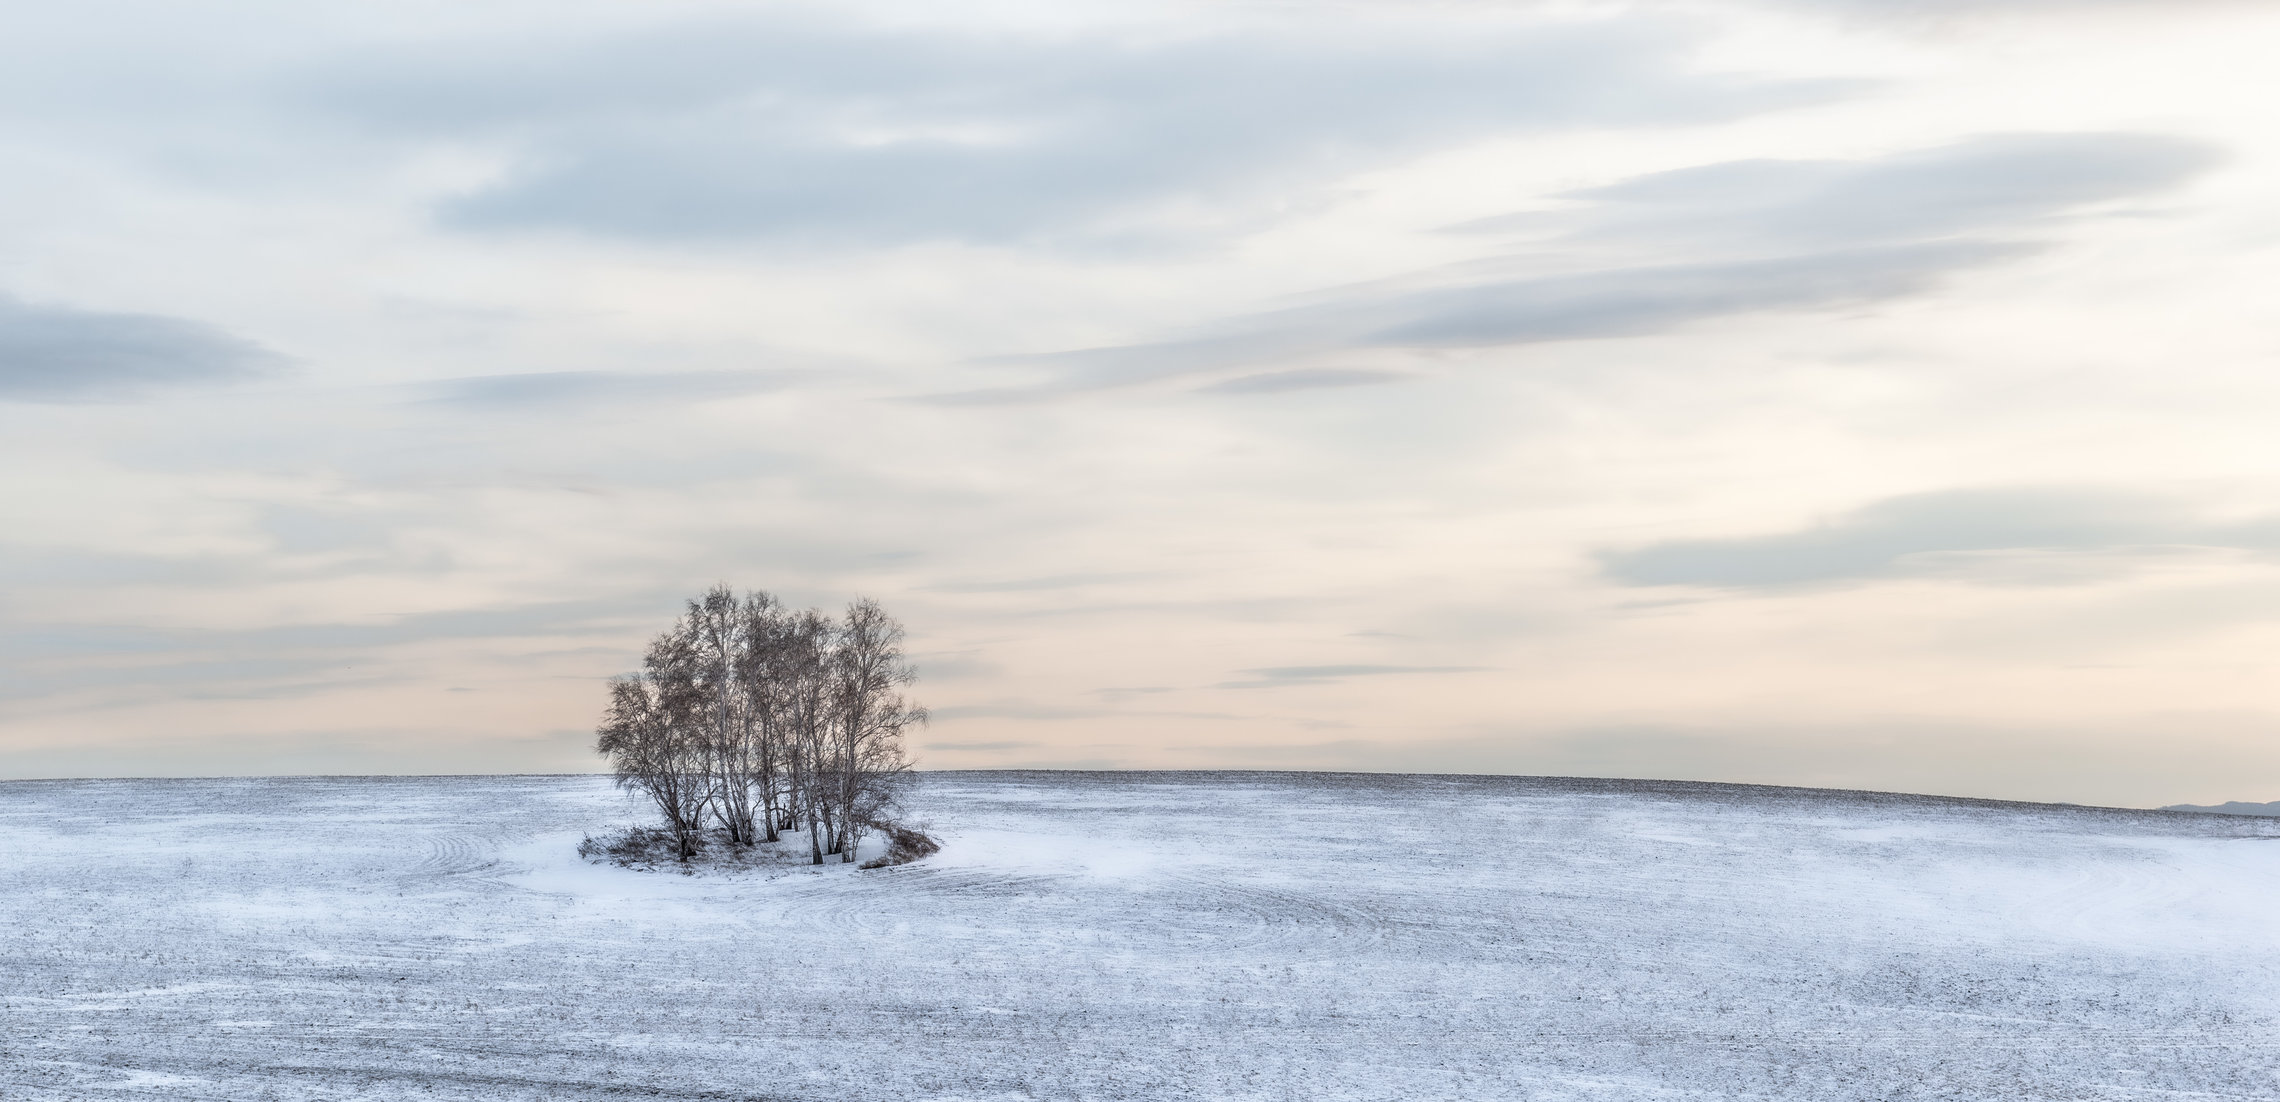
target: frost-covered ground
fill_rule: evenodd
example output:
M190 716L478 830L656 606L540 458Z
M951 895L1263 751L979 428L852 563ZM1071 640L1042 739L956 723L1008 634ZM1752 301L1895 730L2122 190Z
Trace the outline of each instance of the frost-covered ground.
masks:
M2280 1099L2280 821L1698 785L1274 774L931 774L917 802L948 844L940 856L889 871L779 869L728 879L586 866L572 851L582 832L636 819L636 809L592 777L0 783L0 1099L343 1099L1725 1099Z

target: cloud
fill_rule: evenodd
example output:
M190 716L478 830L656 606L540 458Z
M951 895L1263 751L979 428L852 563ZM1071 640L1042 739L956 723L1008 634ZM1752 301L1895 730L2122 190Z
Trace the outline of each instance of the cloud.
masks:
M169 387L237 381L261 376L279 367L282 358L255 344L201 323L154 315L99 312L33 305L0 295L0 401L69 402L129 399Z
M931 396L941 404L1004 404L1224 370L1297 357L1370 348L1458 349L1650 335L1706 319L1767 310L1829 307L1891 299L1927 289L1943 274L2032 251L2030 246L1989 242L1951 242L1887 248L1849 250L1773 259L1630 268L1356 296L1334 303L1255 315L1232 324L1233 334L1190 340L1001 359L997 363L1039 365L1052 369L1058 377L1043 384ZM1240 386L1201 388L1219 393L1246 393Z
M1224 713L1162 710L1137 711L1113 707L1078 707L1047 705L1015 700L1005 700L967 705L953 705L929 708L930 717L937 722L976 719L998 719L1032 721L1077 721L1110 717L1142 717L1221 720L1245 718Z
M426 384L432 402L489 410L524 407L697 401L779 391L811 376L811 372L754 370L748 371L634 372L591 371L547 372L461 377Z
M1764 588L1970 572L1990 552L2085 553L2193 546L2267 550L2280 548L2280 523L2215 524L2199 520L2176 501L2099 489L1957 489L1891 498L1799 531L1740 538L1668 541L1634 549L1599 552L1598 559L1609 577L1624 584ZM2049 581L2064 574L2034 572L2002 576L2007 580Z
M1491 667L1467 666L1419 666L1364 664L1332 664L1245 669L1239 672L1252 675L1252 679L1223 682L1212 687L1226 689L1253 689L1336 683L1357 677L1485 672Z
M1747 159L1658 173L1562 196L1597 204L1575 237L1642 240L1662 249L1679 242L1822 248L1928 240L1984 231L2014 232L2080 207L2163 191L2214 165L2219 156L2206 145L2167 135L2135 133L2025 133L1982 136L1942 147L1863 161ZM1494 219L1472 224L1474 230L1499 228Z
M995 678L1005 673L1004 666L980 657L978 650L946 654L921 654L913 657L922 680L931 683L962 680Z
M1056 376L1043 384L942 396L940 400L970 403L1019 401L1358 349L1462 349L1656 334L1707 319L1765 311L1827 308L1887 300L1923 292L1951 273L2031 253L2044 246L2033 237L2051 221L2101 203L2140 196L2179 185L2216 161L2213 150L2172 136L2125 134L2001 134L1863 161L1739 161L1650 175L1563 196L1580 207L1565 214L1479 221L1458 228L1471 232L1560 227L1551 240L1500 258L1324 294L1313 303L1229 320L1180 340L1003 359L1000 364L1043 367ZM1249 380L1309 377L1301 370L1250 375L1208 389L1243 394ZM1546 275L1541 251L1547 245L1587 258Z
M929 707L930 718L938 723L967 719L1061 720L1084 720L1119 714L1116 710L1107 708L1053 706L1020 701L997 701L984 703Z
M1396 296L1377 303L1373 323L1355 342L1368 347L1467 348L1654 333L1706 318L1772 309L1847 304L1895 297L1921 290L1939 273L2017 254L2017 247L1969 243L1821 253L1768 260L1639 268L1569 277L1489 283Z
M1004 593L1053 591L1159 578L1164 575L1159 572L1097 572L1092 573L1045 575L1032 577L986 581L949 582L918 587L924 591L950 593Z
M600 601L582 600L422 613L354 622L316 623L233 630L189 630L90 624L21 624L0 631L0 667L14 675L0 682L0 702L37 699L96 688L113 699L130 700L158 691L190 697L284 698L375 676L368 673L349 678L348 671L387 665L376 654L389 648L445 640L559 639L614 631L620 623L646 609L665 607L655 600Z
M2259 0L1834 0L1781 0L1791 6L1805 7L1824 13L1837 10L1880 16L1913 17L1932 15L1985 15L2001 12L2079 12L2087 9L2135 7L2156 10L2168 15L2191 9L2213 10L2231 6L2250 6Z
M1272 28L1046 36L867 27L780 12L772 17L683 25L595 40L473 44L364 59L316 78L318 99L372 131L508 148L513 165L502 178L444 205L444 222L465 229L553 228L635 238L707 241L738 238L878 245L930 240L1055 242L1150 239L1217 224L1230 206L1264 212L1346 173L1508 130L1715 120L1843 94L1851 84L1756 81L1689 72L1686 39L1636 20L1526 27L1488 20L1451 35L1447 26L1396 20L1357 26L1312 20Z
M1376 385L1410 380L1417 376L1398 372L1356 369L1329 369L1325 368L1282 371L1243 376L1198 388L1201 392L1227 394L1278 394L1304 390Z

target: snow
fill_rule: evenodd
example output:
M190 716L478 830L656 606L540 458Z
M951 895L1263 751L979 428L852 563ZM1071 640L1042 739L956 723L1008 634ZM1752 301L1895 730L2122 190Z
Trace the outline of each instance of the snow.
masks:
M1010 773L925 775L915 803L946 849L915 865L872 871L786 864L694 877L589 864L574 853L580 837L640 820L640 810L595 777L31 782L0 783L0 1099L1310 1099L2280 1099L2280 820L1705 785L1497 778Z

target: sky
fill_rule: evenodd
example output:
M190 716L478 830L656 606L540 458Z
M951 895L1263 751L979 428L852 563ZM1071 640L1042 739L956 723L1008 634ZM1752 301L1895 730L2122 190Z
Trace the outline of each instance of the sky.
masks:
M1370 3L691 2L87 3L0 5L0 777L587 771L605 689L689 598L719 581L830 609L869 595L904 620L933 723L911 740L921 767L1337 769L1681 778L2132 805L2280 798L2280 91L2280 8L2247 0L1800 0Z

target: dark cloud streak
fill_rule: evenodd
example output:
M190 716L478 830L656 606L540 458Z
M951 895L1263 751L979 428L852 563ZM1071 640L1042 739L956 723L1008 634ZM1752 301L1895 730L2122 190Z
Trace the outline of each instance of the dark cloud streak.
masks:
M253 343L201 323L156 315L100 312L29 304L0 295L0 400L39 402L81 402L131 399L172 387L240 381L267 375L281 366L283 358Z
M1953 235L1988 232L2012 233L2084 206L2147 195L2170 188L2217 163L2218 153L2205 145L2168 135L2133 133L2022 133L1985 135L1937 148L1860 161L1742 160L1653 174L1563 196L1595 204L1573 237L1642 241L1663 249L1675 244L1823 248L1937 240ZM1471 228L1494 230L1498 223L1490 219Z
M1282 394L1308 390L1331 389L1388 384L1415 379L1414 375L1398 372L1357 369L1333 369L1325 368L1272 372L1238 377L1199 388L1203 392L1223 394Z
M1238 323L1248 330L1221 337L1001 359L998 364L1042 366L1059 377L1045 384L931 396L935 403L978 405L1016 403L1356 349L1464 349L1657 334L1697 321L1758 311L1819 308L1876 302L1923 291L1949 272L2026 254L2031 245L1989 242L1954 242L1843 251L1774 259L1633 268L1403 291L1257 315ZM1251 375L1200 389L1220 394L1305 389L1267 385L1270 379L1319 380L1315 372L1299 369Z
M2162 498L2100 490L2027 488L1941 491L1890 498L1802 530L1748 537L1668 541L1634 549L1602 551L1598 559L1609 578L1627 585L1758 589L1970 572L1977 556L2006 552L2085 553L2142 551L2161 548L2214 547L2264 551L2280 548L2280 522L2210 524L2176 503Z
M780 391L812 376L808 371L748 371L638 372L585 371L547 372L463 377L424 384L431 393L430 402L488 410L576 405L698 401Z
M1469 666L1424 666L1365 664L1328 664L1247 669L1240 672L1254 676L1249 679L1217 683L1213 688L1232 689L1275 688L1339 683L1355 677L1370 677L1487 672L1491 667Z
M2047 223L2102 203L2145 196L2183 184L2219 159L2207 146L2160 134L1993 134L1939 148L1859 161L1738 161L1655 174L1565 196L1583 205L1563 215L1530 214L1515 222L1493 219L1460 227L1471 232L1560 227L1551 244L1592 257L1548 276L1533 251L1324 295L1308 305L1236 318L1179 340L1000 359L1000 365L1040 367L1054 377L1045 383L937 396L945 405L1016 402L1359 349L1464 349L1651 335L1709 319L1769 311L1855 306L1919 294L1950 274L2037 252ZM1202 389L1226 393L1250 393L1255 381L1307 378L1307 369L1252 374ZM1499 275L1526 265L1536 270L1523 278Z

